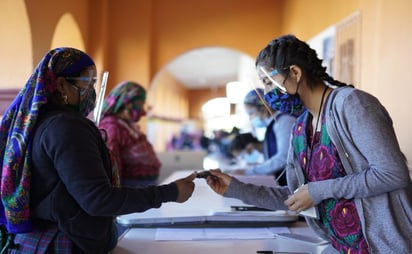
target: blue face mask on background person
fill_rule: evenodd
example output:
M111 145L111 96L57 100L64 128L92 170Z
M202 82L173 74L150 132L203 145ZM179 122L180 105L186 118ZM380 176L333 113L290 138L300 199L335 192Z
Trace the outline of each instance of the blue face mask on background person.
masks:
M258 151L259 150L254 149L253 150L251 153L247 153L247 152L242 153L242 156L244 160L247 164L252 165L259 164L263 162L264 158L263 154Z
M302 102L297 94L293 95L281 93L278 88L274 88L273 90L265 94L264 97L265 100L270 106L273 110L288 114L296 117L302 114L305 110L305 108Z
M254 128L266 128L269 124L271 120L271 118L268 118L262 119L258 116L254 117L250 120L251 124Z

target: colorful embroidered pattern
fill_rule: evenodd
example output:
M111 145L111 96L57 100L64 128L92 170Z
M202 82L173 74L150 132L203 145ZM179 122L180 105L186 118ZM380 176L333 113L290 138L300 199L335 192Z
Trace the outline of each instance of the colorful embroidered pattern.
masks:
M128 81L119 84L114 88L110 92L103 103L102 116L110 115L114 115L118 113L127 103L132 103L134 109L141 111L144 109L139 105L139 102L145 102L146 98L146 92L144 88L136 83Z
M312 119L308 111L298 118L293 130L293 139L294 151L306 176L308 181L319 181L341 177L347 175L339 158L336 148L331 141L326 129L326 122L324 113L322 112L321 131L315 135L315 140L311 149L312 125ZM355 204L353 200L339 199L329 199L322 201L319 205L320 216L323 228L329 236L332 246L341 253L368 253L368 246L363 236L360 221Z

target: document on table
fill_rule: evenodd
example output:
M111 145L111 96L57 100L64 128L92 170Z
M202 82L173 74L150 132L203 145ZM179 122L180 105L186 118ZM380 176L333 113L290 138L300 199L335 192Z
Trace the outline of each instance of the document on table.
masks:
M265 228L159 228L156 230L155 241L171 241L202 240L235 239L267 239L274 238L276 234L283 233L291 233L287 227L267 227Z

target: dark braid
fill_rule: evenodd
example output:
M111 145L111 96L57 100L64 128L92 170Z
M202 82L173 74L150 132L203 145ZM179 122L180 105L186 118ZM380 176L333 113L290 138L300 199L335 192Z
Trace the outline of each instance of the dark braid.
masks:
M289 66L294 65L298 65L304 73L309 81L309 84L313 84L319 81L326 81L332 85L337 86L346 86L347 84L333 79L326 71L326 67L322 66L322 60L318 58L316 51L310 47L307 43L298 39L293 35L285 35L272 40L266 47L259 52L255 62L256 66L264 66L277 69L281 74L287 75L289 71Z

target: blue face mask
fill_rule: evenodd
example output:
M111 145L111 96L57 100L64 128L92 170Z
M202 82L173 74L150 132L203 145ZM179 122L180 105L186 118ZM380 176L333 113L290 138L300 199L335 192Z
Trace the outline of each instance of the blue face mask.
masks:
M264 95L265 100L270 106L273 110L289 114L296 117L302 114L305 110L303 104L298 95L295 95L285 94L279 91L280 90L276 88Z
M244 159L247 164L252 165L259 164L263 162L263 154L258 151L255 149L250 153L244 153L243 156Z
M257 116L255 117L250 120L251 124L254 128L266 128L269 124L271 119L269 118L261 119L261 118Z

